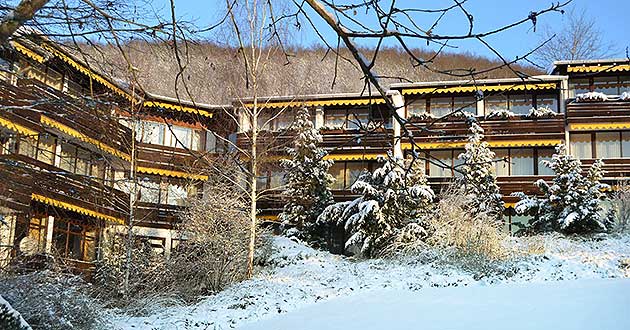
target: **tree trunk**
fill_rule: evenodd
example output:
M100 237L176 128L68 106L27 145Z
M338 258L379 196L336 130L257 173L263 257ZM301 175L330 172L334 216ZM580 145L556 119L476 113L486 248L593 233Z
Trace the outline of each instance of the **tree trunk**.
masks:
M5 44L12 35L23 25L25 21L32 19L35 15L49 0L22 0L19 4L13 11L9 11L2 19L0 22L0 45Z

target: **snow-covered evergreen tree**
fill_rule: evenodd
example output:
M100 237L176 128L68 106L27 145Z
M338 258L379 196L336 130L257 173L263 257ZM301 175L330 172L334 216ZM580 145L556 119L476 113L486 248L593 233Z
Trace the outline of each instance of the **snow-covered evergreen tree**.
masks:
M608 199L605 191L611 188L607 185L600 182L604 173L602 168L603 162L599 160L594 163L585 175L583 175L580 161L572 156L566 154L564 145L559 145L551 161L542 162L554 171L555 175L551 185L542 180L538 180L535 184L543 193L543 197L528 196L523 193L513 194L521 199L514 208L518 214L534 216L530 224L534 230L543 231L557 231L565 233L584 233L610 230L609 218L605 213L601 203Z
M333 162L323 158L328 154L325 150L317 145L323 141L319 131L315 129L307 109L302 107L297 113L295 122L292 127L296 135L293 147L287 149L290 159L282 160L281 165L286 171L287 189L282 193L287 201L280 216L281 223L296 225L298 229L308 231L326 207L334 202L329 187L335 179L327 172Z
M336 223L344 226L346 233L349 237L345 243L345 250L350 253L366 257L374 256L397 234L405 228L410 228L406 232L421 236L425 231L423 216L427 214L435 196L433 191L427 184L426 179L417 162L408 166L400 159L389 156L387 160L379 159L384 165L372 173L365 171L352 186L350 191L361 196L352 201L337 203L328 207L317 221L321 223Z
M499 188L496 182L496 177L493 172L495 153L490 150L487 142L483 141L484 137L484 129L475 122L472 122L470 129L471 134L465 147L465 152L459 155L459 159L463 161L461 168L462 175L461 180L470 203L470 211L474 214L485 213L498 220L502 215L504 206Z

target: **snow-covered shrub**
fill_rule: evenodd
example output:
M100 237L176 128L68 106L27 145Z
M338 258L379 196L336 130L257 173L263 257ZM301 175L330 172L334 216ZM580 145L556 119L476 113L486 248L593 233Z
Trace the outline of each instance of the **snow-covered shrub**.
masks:
M329 160L323 160L327 153L324 149L317 145L323 141L319 131L314 128L307 109L303 108L297 113L296 120L293 126L294 131L297 136L292 147L287 150L290 159L283 159L281 165L286 172L287 187L282 194L286 201L283 211L278 218L283 224L296 225L299 230L304 230L305 236L312 236L316 230L313 227L317 218L327 206L333 203L332 193L329 188L334 179L328 172L333 162Z
M494 118L507 119L511 117L515 117L517 115L516 114L506 109L499 109L492 111L488 116L487 114L487 118Z
M622 183L615 192L612 197L611 204L615 217L614 221L615 223L615 229L621 231L626 231L630 230L630 184Z
M0 329L9 330L31 330L32 328L28 324L22 317L19 312L14 309L7 301L3 299L0 294Z
M546 107L536 108L531 108L528 114L528 117L535 118L547 118L555 116L557 113L550 108L545 106Z
M408 119L417 118L420 120L425 120L434 119L436 118L434 114L425 112L423 113L412 113L409 117Z
M472 214L485 213L489 216L497 219L501 217L504 208L502 198L496 181L496 177L493 172L495 153L491 151L487 142L483 141L484 137L484 130L474 121L470 127L471 134L465 147L465 152L459 155L459 159L463 161L461 168L462 177L457 180L462 183L470 204L467 207Z
M588 93L584 93L576 95L575 100L576 98L576 102L597 102L606 101L608 98L606 94L599 92L586 92Z
M606 231L611 229L611 225L603 209L603 204L608 198L604 190L609 190L609 186L600 182L603 176L602 161L597 161L592 165L587 174L583 175L580 161L572 156L566 154L564 145L559 145L551 161L543 161L544 165L552 169L555 174L551 185L543 180L539 180L534 184L543 192L543 197L528 196L523 193L512 194L521 200L516 204L515 209L518 214L533 216L530 224L531 229L538 231L557 231L565 233L585 233Z
M77 276L54 270L41 271L22 274L17 272L4 273L0 278L0 291L2 295L11 305L15 310L19 311L28 324L36 329L95 329L104 328L104 319L101 312L103 307L99 304L97 300L91 297L92 287Z
M339 124L327 124L323 125L320 129L324 131L335 130L344 130L345 128L345 124L341 123Z
M374 257L403 230L418 236L426 236L424 217L429 211L435 194L427 184L423 173L420 169L420 162L415 161L408 165L398 158L390 157L378 160L384 164L372 173L364 172L351 187L352 192L361 196L352 201L337 203L326 208L318 220L319 223L343 225L348 238L345 244L345 252L365 257ZM412 227L413 231L407 230Z
M472 271L485 271L493 262L505 259L509 254L503 243L507 237L507 233L501 230L501 222L497 221L494 214L490 215L484 212L470 213L469 208L471 196L460 186L452 186L449 190L441 195L442 199L438 202L435 210L429 218L430 230L431 234L426 241L428 245L442 251L447 258L457 265Z
M623 92L620 96L620 100L623 101L630 101L630 92Z

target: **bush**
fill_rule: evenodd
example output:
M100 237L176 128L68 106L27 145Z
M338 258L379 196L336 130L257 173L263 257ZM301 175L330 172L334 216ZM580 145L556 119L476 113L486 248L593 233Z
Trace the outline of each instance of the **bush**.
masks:
M55 270L46 270L23 274L13 271L5 273L0 277L0 291L2 295L22 316L34 329L96 329L104 327L104 320L101 313L102 307L92 296L92 287L78 276L65 273Z
M614 218L615 226L616 231L626 231L630 230L630 184L624 183L619 186L619 188L613 195L611 200L612 206L612 211L614 212L615 220Z

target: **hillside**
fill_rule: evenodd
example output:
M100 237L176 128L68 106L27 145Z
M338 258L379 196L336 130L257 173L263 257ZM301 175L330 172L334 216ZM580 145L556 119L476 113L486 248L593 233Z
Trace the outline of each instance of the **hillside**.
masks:
M269 59L259 80L259 96L328 93L362 92L364 85L360 71L353 62L326 52L325 48L292 48L290 52L289 63L281 51L269 52ZM182 77L195 101L213 104L224 104L236 97L251 96L251 91L245 90L244 67L236 49L219 46L208 43L198 43L180 47L183 70ZM388 48L381 51L374 70L384 77L402 77L408 81L452 80L458 78L435 72L441 70L466 69L483 70L499 66L501 62L465 53L444 53L434 59L429 65L431 70L424 67L413 67L408 55L397 49ZM136 76L144 89L152 93L175 97L175 79L179 69L172 47L165 43L134 42L123 46L136 72ZM129 80L125 62L118 49L111 47L85 47L91 58L101 64L105 64L104 71L123 80ZM500 68L476 78L490 78L511 77L515 75L509 68ZM514 69L531 75L544 73L534 67L516 65ZM189 99L180 79L178 90L182 99ZM424 58L431 58L433 53L418 49L415 53ZM406 80L387 78L387 83L402 82ZM341 52L343 57L350 58L347 50ZM365 50L367 56L370 51Z

